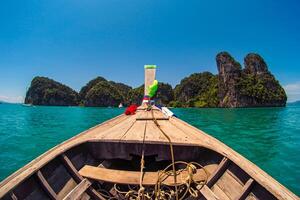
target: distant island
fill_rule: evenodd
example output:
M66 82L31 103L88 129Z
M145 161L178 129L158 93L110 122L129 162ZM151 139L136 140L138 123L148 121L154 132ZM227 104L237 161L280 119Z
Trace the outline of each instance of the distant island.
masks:
M300 105L300 101L295 101L293 102L289 102L288 105L294 105L292 106Z
M281 107L286 105L287 96L283 88L268 69L267 65L260 55L253 53L248 54L244 59L244 69L228 52L221 52L216 57L216 62L219 74L215 75L209 72L195 73L185 78L174 88L169 84L160 82L158 91L155 97L157 103L165 106L176 107L226 107L230 108L241 107ZM140 104L143 97L144 86L133 88L125 84L107 80L102 77L98 77L92 80L82 87L79 93L67 86L51 79L44 77L35 77L32 81L25 98L25 103L35 105L70 106L108 107L109 106L116 107L121 103L126 106L133 103Z

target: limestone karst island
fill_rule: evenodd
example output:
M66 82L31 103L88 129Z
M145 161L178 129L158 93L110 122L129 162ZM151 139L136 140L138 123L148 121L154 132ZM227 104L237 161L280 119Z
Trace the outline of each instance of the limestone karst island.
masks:
M267 65L264 60L260 55L253 53L249 53L244 59L244 67L238 62L227 52L221 52L216 57L216 63L218 71L217 75L207 72L197 72L181 80L179 84L174 87L167 83L159 82L158 90L155 97L157 104L172 107L273 107L281 107L286 105L287 98L284 90L269 70ZM121 104L127 106L134 103L139 105L142 101L144 93L144 85L134 88L125 84L107 80L102 77L98 77L92 80L82 87L79 93L67 86L63 84L46 77L35 77L32 81L25 98L25 103L35 105L62 106L94 106L105 107L112 106L116 107Z
M60 1L15 0L11 1L1 1L0 10L0 171L0 200L300 200L300 69L299 64L300 40L300 1L291 0L281 1L255 0L233 1L204 1L110 0Z

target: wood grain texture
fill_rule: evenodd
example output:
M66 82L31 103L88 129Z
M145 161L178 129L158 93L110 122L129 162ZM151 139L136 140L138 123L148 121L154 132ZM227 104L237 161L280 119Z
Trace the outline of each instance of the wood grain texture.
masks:
M251 190L254 184L254 181L251 177L246 183L243 188L242 191L238 197L236 197L236 200L243 200L247 197Z
M220 178L225 171L228 166L230 162L230 160L228 158L224 157L218 166L218 167L215 172L211 175L207 181L207 186L210 187Z
M221 199L224 200L231 200L217 184L216 184L214 185L213 185L211 189L216 195L217 196Z
M103 168L101 168L85 165L79 172L81 176L95 180L100 181L123 184L139 185L140 181L140 172L138 171L131 171L115 170ZM157 181L158 177L158 173L156 172L145 172L143 177L143 181L142 184L145 185L155 185ZM203 169L198 169L196 173L193 177L195 181L202 181L206 179L206 175ZM187 171L184 171L178 175L177 178L178 183L182 184L187 179L188 175ZM170 176L163 181L163 184L168 185L174 185L174 178Z
M223 200L221 199L214 193L212 193L214 192L210 190L210 188L205 185L200 191L201 193L205 198L205 199L210 200Z
M78 185L63 198L63 200L76 200L80 198L87 189L91 186L91 182L86 179L83 179Z
M63 153L62 155L61 153L61 158L64 164L69 170L69 171L74 179L79 183L83 181L84 179L79 173L76 169L74 165L72 163L70 159ZM88 188L87 189L87 193L91 196L96 199L100 199L102 200L106 199L104 198L94 189L90 187Z

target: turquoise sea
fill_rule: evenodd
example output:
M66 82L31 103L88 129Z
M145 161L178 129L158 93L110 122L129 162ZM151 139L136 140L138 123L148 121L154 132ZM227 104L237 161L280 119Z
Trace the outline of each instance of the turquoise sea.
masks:
M173 109L174 113L180 118L214 136L243 155L263 169L280 182L299 196L300 190L300 106L288 106L285 108L258 108L236 109ZM44 106L26 107L16 104L0 104L0 180L2 180L10 174L50 148L86 129L122 113L125 109L111 108L93 108L71 107L48 107Z

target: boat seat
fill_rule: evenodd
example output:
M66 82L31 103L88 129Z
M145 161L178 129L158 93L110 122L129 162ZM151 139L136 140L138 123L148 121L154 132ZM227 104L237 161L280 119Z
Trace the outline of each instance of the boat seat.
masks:
M99 181L109 182L114 183L123 184L138 185L140 182L140 172L138 171L132 171L116 170L112 169L102 168L86 165L79 171L80 175L87 178ZM158 177L158 172L145 172L143 178L143 185L155 185L157 181ZM197 172L193 175L193 179L196 181L203 181L211 174L206 174L203 169L197 169ZM182 171L177 177L177 183L181 184L185 182L186 178L188 177L188 173L186 171ZM163 181L163 184L168 185L174 185L174 177L170 176ZM216 167L215 166L211 166L209 165L205 167L207 172L208 172L212 171L208 168Z

